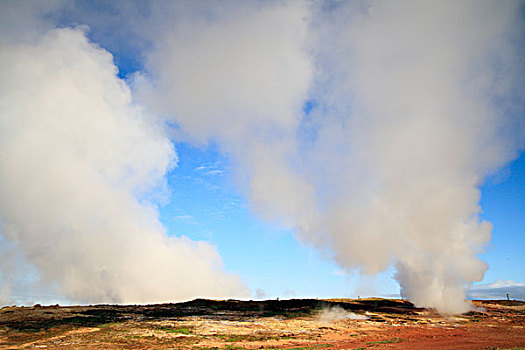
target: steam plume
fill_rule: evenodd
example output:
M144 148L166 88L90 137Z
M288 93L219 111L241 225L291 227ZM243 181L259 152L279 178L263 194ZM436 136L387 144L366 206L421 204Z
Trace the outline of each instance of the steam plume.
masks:
M158 220L155 208L148 199L162 190L164 173L176 163L176 156L172 145L160 127L138 107L132 104L128 86L116 77L116 69L108 52L88 42L81 30L57 29L50 32L34 44L2 44L0 52L0 117L0 208L3 240L12 244L26 261L37 268L44 282L55 282L59 293L73 301L88 302L155 302L188 299L198 296L217 297L244 296L246 292L238 278L226 274L220 270L220 259L213 246L183 238L168 237ZM9 278L4 277L4 292ZM8 263L4 254L1 265Z
M491 224L479 219L479 186L486 175L514 157L522 135L511 137L511 129L520 123L512 112L512 76L519 76L517 60L510 38L519 25L519 3L477 2L406 2L324 3L317 7L299 3L271 4L251 12L243 9L231 17L218 15L211 20L183 25L161 37L146 67L153 76L152 91L143 93L149 105L173 119L191 139L201 142L212 139L237 158L240 173L246 180L246 190L258 214L294 228L298 238L325 251L344 267L374 274L394 264L403 295L419 305L434 307L445 314L468 311L464 288L469 282L482 280L487 265L476 256L490 240ZM302 108L308 99L311 110L305 113Z
M351 312L347 311L340 307L336 306L334 307L326 308L322 309L321 313L319 315L319 322L324 323L328 323L336 321L349 319L358 320L365 320L369 318L369 317Z
M517 73L515 52L508 45L511 31L518 27L516 3L501 4L492 2L408 2L394 3L373 2L363 10L351 9L354 16L339 38L331 43L339 50L331 57L328 72L340 72L336 81L323 81L323 87L333 88L327 93L319 92L324 102L336 110L318 128L318 141L314 153L320 148L323 168L338 175L329 186L339 190L328 195L322 226L331 238L335 259L345 267L358 266L366 272L375 273L394 263L403 295L419 305L432 306L445 313L467 311L464 288L467 283L482 280L487 265L476 257L490 239L491 224L478 218L480 194L478 188L485 175L515 156L515 146L504 135L509 133L508 97L512 97L511 80ZM327 151L340 157L337 163L326 162ZM337 25L327 30L329 34L342 29ZM335 76L324 71L324 76Z

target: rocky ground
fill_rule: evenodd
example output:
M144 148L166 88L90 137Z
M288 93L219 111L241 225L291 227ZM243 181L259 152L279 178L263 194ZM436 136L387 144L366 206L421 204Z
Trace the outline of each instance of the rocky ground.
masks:
M217 301L199 299L184 303L138 306L101 305L64 307L60 306L6 307L0 309L0 349L52 349L56 348L73 349L313 349L521 349L525 349L525 301L474 301L479 310L460 316L444 317L432 310L417 308L407 301L383 299L282 300L254 301Z

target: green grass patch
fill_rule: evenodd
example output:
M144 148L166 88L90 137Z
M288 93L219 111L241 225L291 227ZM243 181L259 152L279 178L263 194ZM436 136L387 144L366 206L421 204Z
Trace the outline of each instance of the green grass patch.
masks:
M105 323L98 326L101 328L107 328L111 327L116 326L122 323L123 322L111 322L109 323Z
M283 335L279 337L272 337L272 339L280 339L287 340L294 339L294 336L284 335Z
M230 345L226 345L224 349L231 350L244 349L244 348L236 346Z
M396 337L381 341L368 342L365 344L387 344L398 343L402 342L402 338Z
M192 332L190 329L186 328L177 328L165 327L160 329L163 331L165 331L171 333L175 333L187 335L191 334Z
M126 338L124 339L141 339L142 337L138 335L129 335L124 337Z

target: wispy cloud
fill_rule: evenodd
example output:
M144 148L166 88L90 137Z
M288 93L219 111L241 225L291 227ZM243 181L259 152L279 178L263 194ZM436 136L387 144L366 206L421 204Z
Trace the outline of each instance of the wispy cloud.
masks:
M174 219L172 220L184 222L190 224L196 224L197 222L193 216L185 214L181 215L177 215L172 217Z
M481 284L473 286L468 292L467 295L469 299L506 299L508 294L510 299L518 299L525 300L525 283L508 280L499 280L495 282L490 284Z
M336 269L331 272L331 275L338 276L347 277L348 275L349 274L342 269Z
M221 170L210 170L205 172L202 174L207 176L211 175L216 175L221 174L224 172Z
M212 175L218 173L223 173L221 161L217 161L212 164L204 164L195 168L194 171L205 175Z

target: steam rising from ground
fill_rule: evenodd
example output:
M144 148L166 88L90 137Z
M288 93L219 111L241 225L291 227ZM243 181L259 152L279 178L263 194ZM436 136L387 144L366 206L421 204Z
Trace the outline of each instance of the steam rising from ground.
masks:
M517 59L508 43L509 30L518 20L516 3L499 4L492 2L403 2L398 3L373 3L362 11L352 7L350 12L338 12L319 40L330 44L338 50L330 56L318 58L325 69L320 74L320 89L314 91L314 96L321 96L321 105L334 110L327 115L313 114L323 120L316 125L317 139L312 151L314 164L308 169L323 169L309 174L316 188L328 189L320 195L324 215L319 226L331 239L335 259L344 267L356 267L373 274L394 263L403 295L419 305L433 306L446 313L466 311L464 285L482 279L487 266L476 256L490 240L491 223L479 220L479 187L485 175L513 157L516 145L503 137L509 126L508 106L511 83ZM345 26L340 24L353 15L354 19Z
M357 314L347 311L340 307L336 307L326 308L322 310L319 316L319 321L322 323L329 323L335 321L343 320L347 319L360 320L365 320L369 318L364 315Z
M136 303L188 299L198 296L216 297L245 296L245 290L238 278L226 274L220 270L220 259L213 246L183 238L168 237L158 220L155 208L149 204L148 197L162 189L164 173L177 162L172 144L159 126L132 103L129 89L124 82L116 78L116 69L108 52L88 42L81 30L60 29L51 31L35 45L18 45L2 44L0 58L1 93L0 108L1 121L0 136L0 207L3 239L14 243L13 249L19 249L23 258L38 269L44 281L57 283L59 293L74 301Z
M151 55L147 68L153 78L153 89L143 95L151 107L173 118L191 140L215 140L237 159L246 190L258 214L294 228L298 238L323 250L346 269L357 268L366 273L378 273L394 263L403 294L418 305L435 307L445 313L463 312L470 308L465 301L465 284L482 279L487 266L476 256L490 240L491 224L478 218L479 186L487 173L496 169L515 156L517 138L507 137L519 118L512 114L512 76L519 76L517 58L509 41L511 31L519 26L518 3L476 2L406 2L391 3L324 3L319 7L290 2L270 5L253 12L238 11L233 18L219 16L204 23L190 24L161 36L158 47ZM310 112L302 110L308 98Z
M127 85L117 78L109 53L88 43L81 31L64 29L53 31L37 44L22 47L3 44L0 63L2 68L0 202L3 238L21 248L26 259L39 268L45 280L59 281L61 291L70 297L95 301L163 301L174 293L183 298L198 296L235 296L245 292L238 280L216 269L218 257L213 247L181 238L167 238L147 197L162 185L164 173L175 163L175 154L161 122L177 127L167 131L176 138L199 144L215 140L224 152L231 153L238 167L238 180L259 215L294 229L298 240L315 246L346 269L374 274L394 264L403 295L418 305L434 307L445 313L466 312L465 285L482 279L487 266L476 256L490 240L491 224L479 219L479 188L485 176L511 160L523 146L524 132L521 103L523 67L517 48L523 33L519 15L523 3L487 1L436 2L415 1L373 2L286 2L152 3L147 11L123 10L122 16L133 14L128 30L150 44L140 46L145 68L133 78L133 102ZM94 16L93 23L104 23Z

